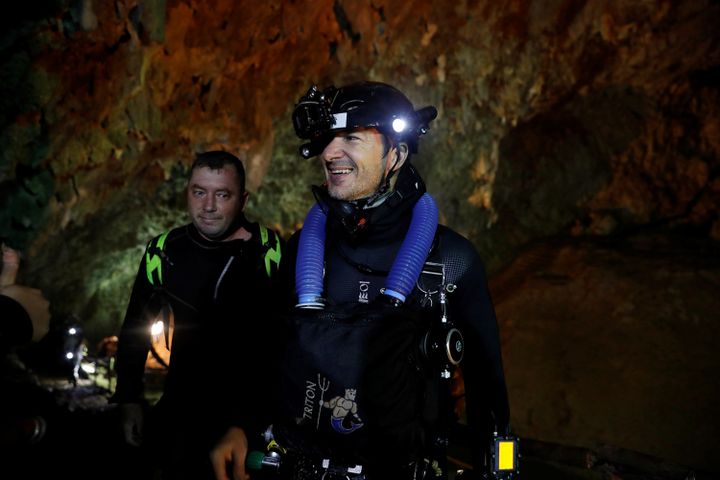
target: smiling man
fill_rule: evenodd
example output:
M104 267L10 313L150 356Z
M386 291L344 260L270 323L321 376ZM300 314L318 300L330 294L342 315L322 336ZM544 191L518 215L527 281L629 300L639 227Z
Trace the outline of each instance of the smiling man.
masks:
M383 178L387 177L393 165L388 161L388 157L395 158L398 153L396 146L389 150L382 134L374 129L358 129L333 138L323 152L322 157L325 169L327 190L331 197L340 200L351 201L369 197L375 192Z
M470 241L438 222L438 211L410 157L437 114L435 107L415 108L404 94L390 85L374 81L321 90L313 86L297 103L292 117L297 136L306 141L299 153L307 159L317 157L325 175L325 185L312 187L316 201L299 232L290 239L280 277L289 279L288 341L281 356L279 409L272 429L275 440L287 451L280 464L280 478L296 479L412 480L448 478L444 447L455 424L449 385L454 369L460 364L465 377L467 411L475 472L485 474L490 472L493 432L508 433L509 409L502 364L497 323L482 262ZM233 480L243 480L246 474L240 461L245 458L247 443L235 441L232 429L212 453L218 480L226 480L225 462L233 463Z
M276 275L281 255L281 240L275 233L246 219L243 213L248 197L245 187L245 170L238 158L224 151L213 151L196 155L187 186L187 206L191 223L160 235L150 242L141 261L120 335L117 366L118 380L114 401L120 404L122 428L127 444L147 450L159 463L163 479L194 479L213 478L207 452L229 421L250 432L261 427L263 415L262 352L257 351L267 337L266 310L273 304ZM170 359L162 397L152 409L146 423L143 386L146 359L159 335L170 350ZM151 334L151 326L159 321L165 327ZM266 309L263 316L253 306Z

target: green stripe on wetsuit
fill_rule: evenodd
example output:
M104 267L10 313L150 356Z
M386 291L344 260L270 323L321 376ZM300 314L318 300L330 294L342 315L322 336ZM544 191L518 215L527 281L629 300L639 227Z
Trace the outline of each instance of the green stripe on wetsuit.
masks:
M153 249L152 244L148 247L145 260L146 266L146 271L149 283L154 286L155 285L155 281L153 277L153 273L157 272L157 279L158 285L162 285L163 281L162 276L162 262L161 255L158 253L163 251L165 241L169 233L169 231L161 235L157 240ZM155 251L157 251L157 253L150 254Z

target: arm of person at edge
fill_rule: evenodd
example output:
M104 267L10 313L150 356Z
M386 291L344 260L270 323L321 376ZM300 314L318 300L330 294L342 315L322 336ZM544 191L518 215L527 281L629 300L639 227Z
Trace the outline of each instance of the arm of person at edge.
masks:
M3 320L0 324L0 342L3 346L7 345L18 346L31 342L37 342L49 332L50 317L49 302L38 288L15 284L20 264L20 255L18 251L2 243L2 266L0 270L0 295L4 297L2 301Z
M119 337L116 368L117 374L117 384L116 391L109 401L119 404L121 428L126 443L133 446L139 446L143 443L144 417L144 375L146 359L151 343L149 328L143 314L143 310L153 291L153 287L147 279L144 255L143 256L134 283L128 306Z
M49 302L39 289L14 284L0 287L0 296L6 297L2 305L8 304L2 308L9 310L3 314L2 336L12 340L10 344L18 346L27 343L40 341L49 331L50 317Z
M251 478L246 469L246 460L249 449L248 434L259 433L269 426L254 418L253 412L243 412L236 409L232 414L231 426L210 452L210 457L216 480L246 480ZM287 305L288 292L287 291L288 261L287 245L279 236L282 254L280 264L278 269L271 278L271 289L266 302L262 302L269 308L266 318L270 321L276 321L279 315ZM265 370L272 368L270 360L277 357L278 352L269 353L265 352L263 364ZM275 398L274 394L265 391L266 395L262 398L256 398L261 402L266 402L268 398ZM278 376L265 372L269 378L278 378ZM248 404L239 401L248 409ZM277 342L268 342L276 346ZM269 330L276 332L275 327ZM271 389L278 385L270 385Z
M472 458L476 471L482 471L479 467L486 463L485 455L490 444L493 431L503 434L509 433L509 405L502 361L498 326L493 304L489 291L484 266L473 246L470 266L458 281L457 298L449 297L452 319L460 328L465 338L466 344L465 357L461 364L465 384L467 421L473 440Z

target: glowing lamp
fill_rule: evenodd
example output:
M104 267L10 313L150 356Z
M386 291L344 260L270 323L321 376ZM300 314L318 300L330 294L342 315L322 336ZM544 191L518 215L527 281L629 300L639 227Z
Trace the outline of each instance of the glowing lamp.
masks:
M151 335L155 336L156 337L162 335L164 331L164 325L162 321L157 321L152 324L151 329Z
M404 119L400 118L397 118L393 120L392 125L393 130L397 133L401 133L402 132L406 129L407 125L407 123Z

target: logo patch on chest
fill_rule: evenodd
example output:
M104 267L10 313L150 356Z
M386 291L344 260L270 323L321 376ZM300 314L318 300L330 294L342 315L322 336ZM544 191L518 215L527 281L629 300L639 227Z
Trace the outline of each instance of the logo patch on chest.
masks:
M359 281L359 285L358 300L359 303L365 303L365 304L369 303L369 298L368 294L370 287L370 281Z

